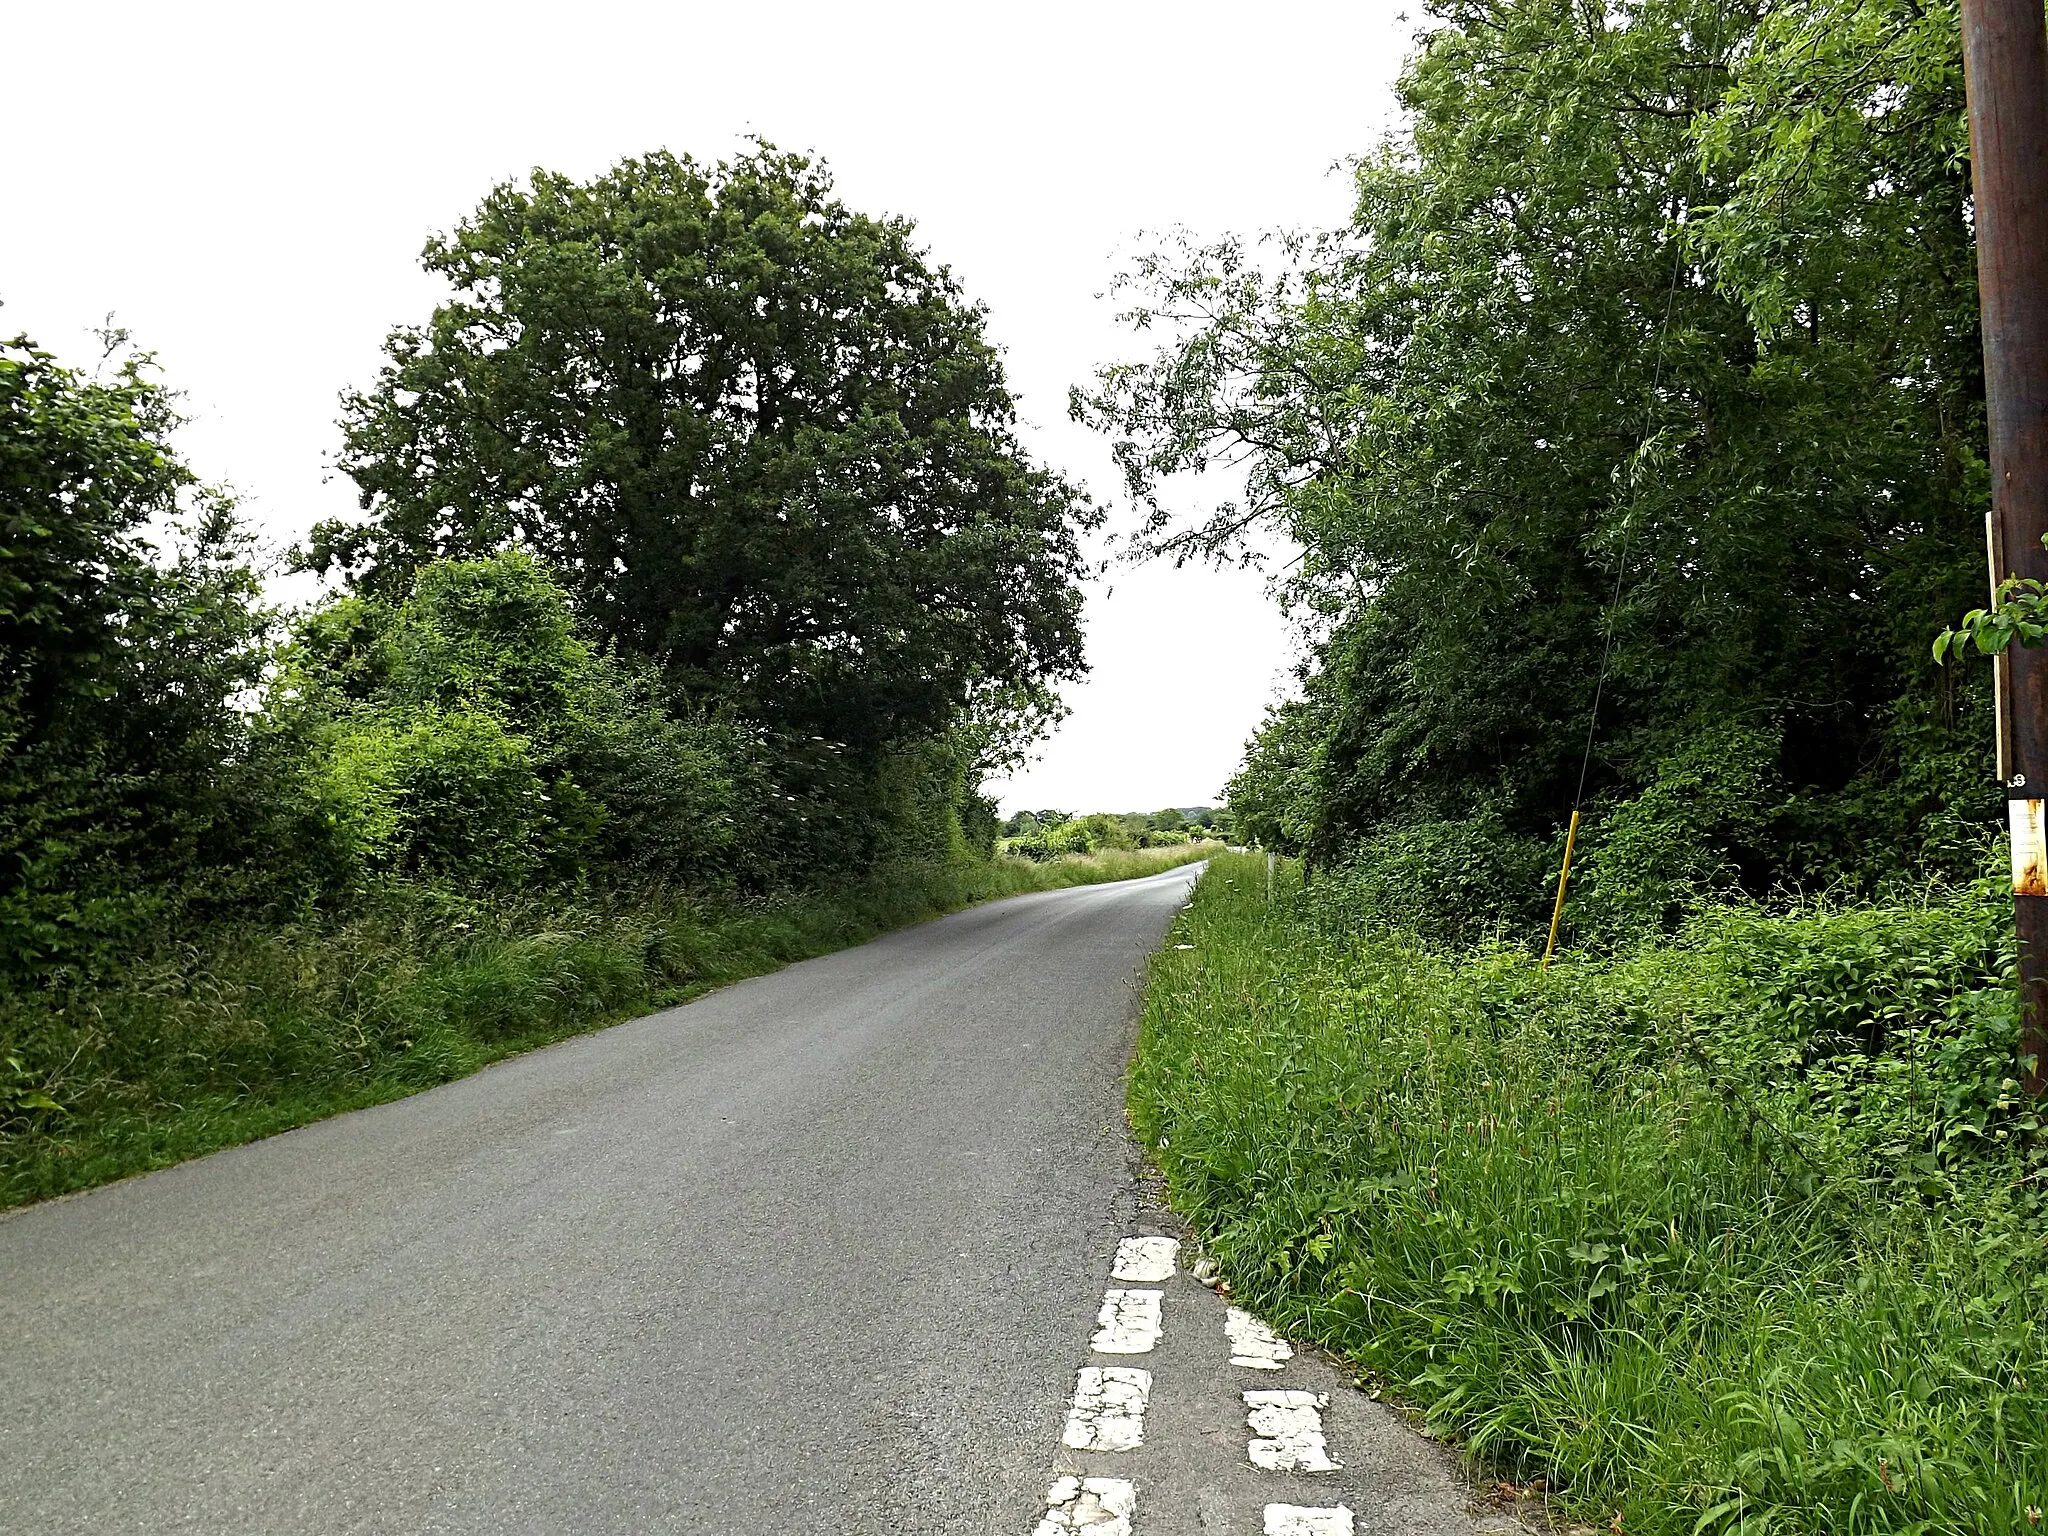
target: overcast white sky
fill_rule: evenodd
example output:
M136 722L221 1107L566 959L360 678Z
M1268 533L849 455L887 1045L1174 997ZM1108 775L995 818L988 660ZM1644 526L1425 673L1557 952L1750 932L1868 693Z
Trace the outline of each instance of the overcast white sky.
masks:
M0 332L26 331L70 362L91 360L89 329L110 312L159 358L194 418L183 447L203 477L235 485L250 515L279 545L353 505L348 483L326 478L339 391L372 377L387 328L425 317L439 293L415 265L423 240L470 210L490 185L539 165L582 176L655 146L717 159L749 132L825 157L852 206L914 218L927 245L991 311L1036 455L1117 501L1103 444L1065 420L1066 388L1135 348L1099 295L1143 232L1181 223L1202 234L1340 222L1349 199L1335 160L1370 147L1392 122L1391 83L1414 33L1397 0L1334 4L764 5L355 3L345 6L19 3L0 8L9 122L0 185ZM1129 809L1212 803L1291 662L1291 639L1254 574L1151 567L1116 570L1088 596L1091 680L1067 693L1073 714L1036 764L1000 790L1006 808Z

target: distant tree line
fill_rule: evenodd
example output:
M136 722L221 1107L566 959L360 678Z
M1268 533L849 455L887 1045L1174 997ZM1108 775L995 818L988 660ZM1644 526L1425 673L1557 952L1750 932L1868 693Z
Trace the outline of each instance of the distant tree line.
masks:
M910 224L847 209L818 165L760 144L729 164L651 154L584 183L544 173L496 189L424 258L453 291L424 323L392 332L378 379L345 402L342 466L361 490L361 517L320 526L299 557L341 590L294 616L264 606L255 555L226 498L201 486L171 445L176 406L144 355L116 346L96 374L66 366L22 337L0 346L0 984L50 984L102 975L128 954L226 914L300 917L343 908L383 881L482 893L655 883L758 892L860 878L893 860L987 857L998 828L981 777L1012 762L1055 714L1054 685L1082 673L1078 537L1098 516L1074 487L1029 461L983 313L916 245Z
M1296 697L1272 711L1227 794L1242 834L1325 865L1349 860L1387 897L1455 922L1542 921L1566 822L1584 787L1582 914L1623 928L1670 919L1694 896L1972 874L1998 819L1985 676L1929 665L1929 640L1983 595L1987 486L1962 75L1955 4L1882 0L1637 0L1601 9L1557 0L1440 0L1399 89L1408 125L1356 164L1352 223L1320 237L1159 247L1129 277L1133 319L1170 343L1075 394L1075 412L1111 434L1154 552L1234 558L1264 529L1303 550L1281 583L1313 640ZM1249 471L1247 496L1189 521L1162 494L1170 476L1225 462Z
M1007 854L1038 860L1117 849L1130 849L1183 846L1206 838L1220 838L1228 836L1229 813L1210 807L1170 808L1155 812L1072 814L1057 810L1019 811L1002 824L998 848Z

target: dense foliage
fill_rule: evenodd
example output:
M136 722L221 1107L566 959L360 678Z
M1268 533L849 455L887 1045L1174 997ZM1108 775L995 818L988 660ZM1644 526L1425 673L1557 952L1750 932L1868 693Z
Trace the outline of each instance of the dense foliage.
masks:
M1144 546L1178 555L1233 553L1264 529L1302 548L1283 586L1317 640L1300 697L1273 713L1229 794L1242 828L1270 845L1388 866L1460 850L1470 878L1435 910L1539 918L1592 729L1582 913L1623 927L1676 918L1688 894L1847 882L1869 888L1890 871L1968 875L1994 814L1987 695L1928 664L1928 641L1983 591L1982 401L1955 8L1890 0L1808 0L1772 9L1717 0L1639 0L1602 10L1555 0L1445 0L1399 88L1410 127L1356 167L1357 213L1347 230L1274 244L1278 276L1242 240L1156 251L1133 276L1136 322L1172 337L1152 360L1109 370L1075 409L1113 433L1133 493L1150 511ZM1248 474L1248 497L1188 522L1165 499L1171 476L1227 463Z
M879 747L809 800L767 728L719 699L701 706L666 686L655 663L598 643L554 574L522 550L423 564L365 594L334 596L298 616L281 637L227 503L195 484L168 445L172 407L139 358L120 364L111 383L84 378L22 342L0 357L9 540L0 551L7 633L0 703L0 975L12 985L96 986L140 952L226 919L343 912L381 880L422 880L465 895L555 886L665 884L755 892L862 878L877 861L988 856L994 812L976 788L992 725L962 712L942 732ZM821 802L840 813L819 831L805 825Z
M1167 338L1151 359L1107 370L1073 407L1110 433L1143 519L1138 552L1224 558L1298 547L1277 585L1311 641L1298 696L1271 712L1228 791L1240 835L1305 857L1272 890L1262 866L1221 856L1153 970L1130 1106L1172 1189L1242 1300L1336 1351L1508 1478L1546 1487L1558 1513L1621 1533L2032 1530L2047 1506L2048 1138L2019 1082L2010 895L1980 872L1998 830L1985 670L1935 667L1930 642L1985 592L1983 417L1957 9L1902 1L1440 0L1401 86L1406 129L1358 165L1352 224L1321 236L1158 249L1131 276L1134 322ZM1568 817L1584 806L1566 949L1547 970L1537 961ZM1975 612L1942 648L1992 649L2040 617L2024 591L2000 620ZM1187 472L1242 473L1246 497L1189 519L1173 501Z
M2038 1116L2011 1075L2016 1018L2007 901L1990 887L1917 903L1724 909L1697 917L1674 937L1607 958L1573 956L1543 972L1521 946L1437 949L1372 922L1341 883L1302 884L1290 867L1271 901L1262 860L1219 855L1153 967L1130 1099L1133 1119L1241 1301L1351 1359L1368 1387L1404 1397L1518 1483L1545 1482L1559 1514L1640 1536L1697 1536L1718 1531L1983 1533L2033 1529L2048 1498L2047 1238Z

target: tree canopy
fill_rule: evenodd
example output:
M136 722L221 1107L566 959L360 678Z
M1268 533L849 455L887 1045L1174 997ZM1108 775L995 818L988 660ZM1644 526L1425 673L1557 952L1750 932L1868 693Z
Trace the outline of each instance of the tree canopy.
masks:
M702 703L727 701L778 729L866 747L941 731L977 699L1032 696L1083 671L1077 534L1095 515L1080 492L1030 462L1015 439L1013 402L979 308L915 245L910 223L847 209L820 166L764 145L712 167L664 152L626 161L586 184L544 171L494 190L454 232L429 242L423 263L455 290L425 324L394 331L378 381L345 403L343 467L360 487L365 520L319 528L309 550L316 568L345 570L364 592L397 594L422 563L521 546L548 563L598 636L657 662L672 687Z
M1262 525L1303 547L1282 588L1318 637L1302 696L1268 723L1231 794L1243 824L1280 843L1333 858L1411 823L1458 821L1554 849L1578 788L1597 693L1588 793L1615 811L1664 781L1692 819L1658 844L1668 877L1767 886L1970 859L1968 825L1993 810L1980 773L1989 738L1984 700L1927 665L1928 640L1982 588L1982 413L1954 9L1879 0L1815 0L1770 10L1723 0L1640 0L1603 10L1559 0L1448 0L1399 87L1409 127L1357 164L1353 222L1320 238L1160 247L1131 274L1135 320L1172 338L1155 356L1108 370L1074 409L1112 434L1153 551L1228 555ZM1188 521L1161 494L1169 476L1221 463L1246 472L1248 496Z

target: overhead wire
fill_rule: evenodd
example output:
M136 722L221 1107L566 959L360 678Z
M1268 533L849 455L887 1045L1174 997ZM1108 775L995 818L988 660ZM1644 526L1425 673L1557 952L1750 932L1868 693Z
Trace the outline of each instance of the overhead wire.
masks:
M1578 779L1574 795L1547 942L1541 965L1547 971L1556 949L1604 691L1612 657L1616 616L1637 534L1635 475L1631 470L1628 511L1624 517L1624 535L1612 591L1602 614L1603 642ZM1658 328L1651 388L1647 396L1635 455L1638 459L1649 440L1665 368L1666 346L1682 271L1689 200L1681 206L1672 241L1672 262L1664 309ZM1716 0L1713 54L1719 61L1725 46L1725 0ZM1693 186L1697 189L1697 166L1693 170Z

